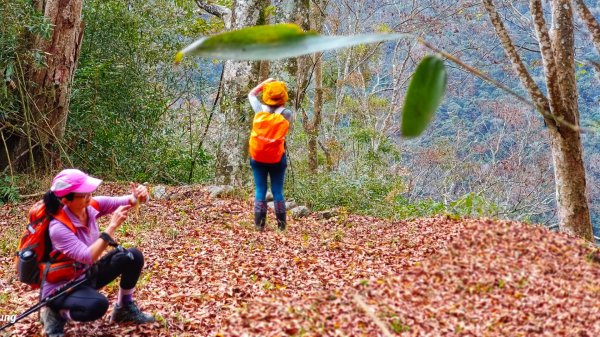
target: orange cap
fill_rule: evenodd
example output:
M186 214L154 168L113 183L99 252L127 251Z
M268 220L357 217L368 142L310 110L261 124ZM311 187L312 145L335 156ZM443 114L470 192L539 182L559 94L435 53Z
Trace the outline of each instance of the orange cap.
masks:
M275 81L264 84L263 91L262 98L263 102L268 105L284 105L288 101L288 97L287 88L285 83L281 81Z

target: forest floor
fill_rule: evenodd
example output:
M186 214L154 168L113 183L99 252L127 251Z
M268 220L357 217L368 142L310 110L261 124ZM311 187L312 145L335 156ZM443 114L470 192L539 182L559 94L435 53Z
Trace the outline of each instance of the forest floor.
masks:
M136 246L145 253L146 265L134 297L142 309L155 315L158 322L139 326L108 324L108 317L91 323L69 323L66 328L67 336L454 336L600 336L600 266L590 258L595 248L581 240L533 225L485 219L453 219L442 217L395 222L344 213L330 219L319 219L314 215L298 220L290 220L287 232L277 232L273 213L269 214L267 230L261 234L254 229L251 200L213 199L203 186L167 187L168 200L152 200L134 213L115 237L126 246ZM15 246L24 225L26 212L35 199L16 205L0 206L0 315L18 314L36 302L38 294L16 280L13 265ZM6 336L41 336L42 327L35 313L12 327ZM103 184L96 195L124 194L128 191L124 185ZM112 303L116 297L118 285L114 283L102 290Z

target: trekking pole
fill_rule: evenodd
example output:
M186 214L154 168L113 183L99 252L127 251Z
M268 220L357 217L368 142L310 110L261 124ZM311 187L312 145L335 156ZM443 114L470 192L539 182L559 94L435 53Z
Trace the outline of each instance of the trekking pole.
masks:
M133 256L132 253L126 250L120 245L113 240L108 244L115 248L105 256L93 264L85 268L69 282L63 286L56 289L38 303L16 317L15 320L1 327L0 328L0 332L14 325L19 321L42 308L62 295L71 293L78 287L87 281L88 281L89 275L80 280L76 280L81 276L92 271L95 266L100 262L112 257L115 253L124 252L129 258L133 260Z
M62 287L53 292L35 305L25 311L16 317L15 320L1 327L0 326L0 331L12 326L22 319L39 310L55 299L65 294L71 293L74 290L79 286L87 281L87 277L77 281L72 281L66 284ZM89 270L91 266L81 271L83 272L76 276L78 277L82 275Z

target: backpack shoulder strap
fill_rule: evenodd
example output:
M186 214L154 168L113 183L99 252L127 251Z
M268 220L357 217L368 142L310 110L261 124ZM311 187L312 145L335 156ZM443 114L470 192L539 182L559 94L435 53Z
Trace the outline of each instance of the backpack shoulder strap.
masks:
M281 114L282 114L285 109L286 109L285 106L280 106L272 113Z
M62 223L74 233L76 232L76 229L72 222L66 213L63 209L61 209L57 212L58 213L52 216L52 217Z
M76 232L76 229L72 222L66 213L63 209L60 209L58 213L52 217L65 225L74 233ZM90 204L94 209L99 210L100 206L98 201L94 199L92 199L90 203Z
M95 209L99 211L100 209L100 207L99 202L95 199L93 197L90 203L91 206Z

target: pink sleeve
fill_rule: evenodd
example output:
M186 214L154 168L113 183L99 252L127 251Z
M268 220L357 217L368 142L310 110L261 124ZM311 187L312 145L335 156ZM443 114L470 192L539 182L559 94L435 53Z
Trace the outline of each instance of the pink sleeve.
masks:
M52 243L54 249L58 250L70 258L78 262L85 264L89 264L93 263L92 257L89 250L89 247L83 242L64 224L57 220L52 220L49 225L49 233Z
M126 196L116 197L99 196L94 198L99 204L99 212L96 218L109 214L113 213L118 207L124 205L128 205L131 195L124 195Z

